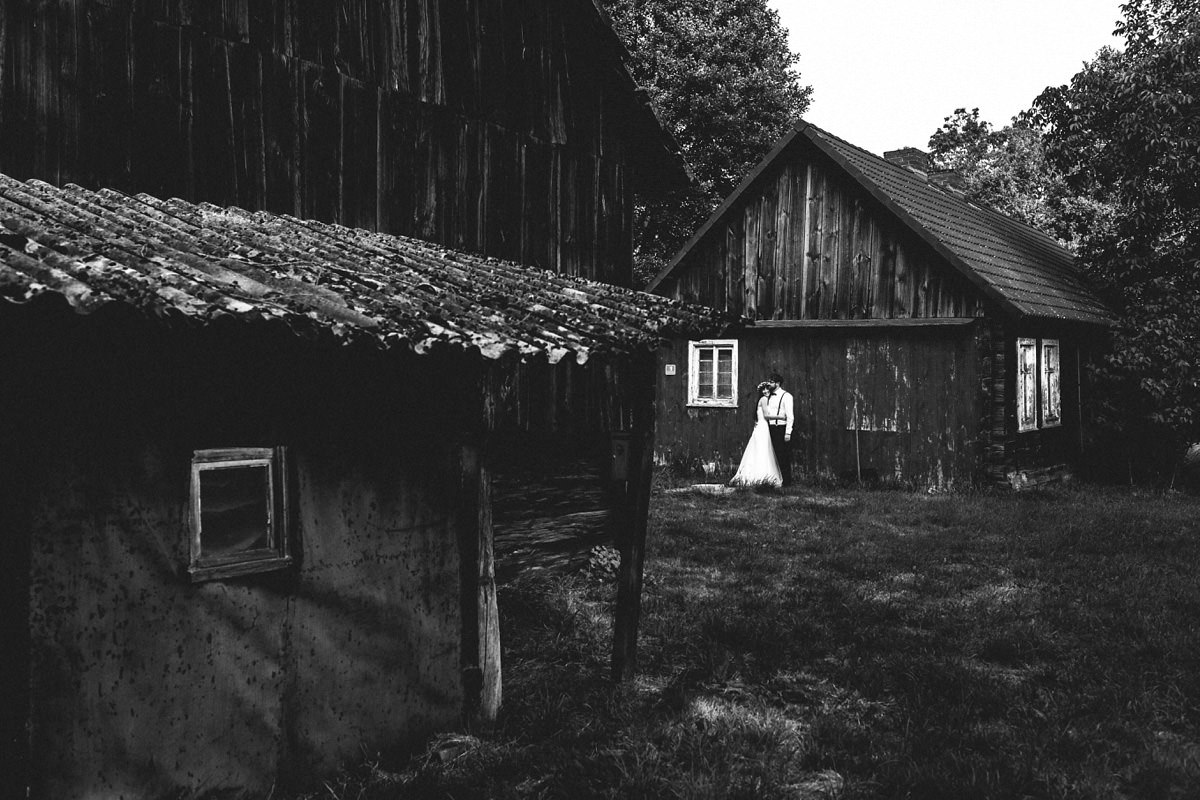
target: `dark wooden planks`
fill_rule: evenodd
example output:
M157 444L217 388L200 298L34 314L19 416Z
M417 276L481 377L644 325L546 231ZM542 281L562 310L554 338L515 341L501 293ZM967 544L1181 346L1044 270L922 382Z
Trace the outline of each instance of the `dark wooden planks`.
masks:
M676 341L660 360L680 366L675 376L658 375L658 457L661 463L695 468L708 462L728 478L740 457L754 423L754 385L771 371L780 370L795 400L795 458L798 469L811 475L840 475L864 467L883 477L918 486L968 483L974 480L980 421L973 391L938 391L933 387L978 386L979 366L974 341L977 324L957 320L955 324L890 326L843 322L836 326L809 325L756 328L742 335L739 364L740 403L737 409L688 408L685 403L687 342ZM854 425L856 399L858 406L860 425Z
M778 159L691 251L675 272L683 299L737 311L757 319L855 319L956 316L974 316L980 300L964 281L939 262L927 245L900 227L881 206L819 156L796 147L793 158Z
M0 170L15 175L285 212L410 235L624 285L631 281L633 176L627 93L589 16L560 3L462 0L346 0L331 4L312 0L104 2L83 0L71 4L17 4L4 16Z

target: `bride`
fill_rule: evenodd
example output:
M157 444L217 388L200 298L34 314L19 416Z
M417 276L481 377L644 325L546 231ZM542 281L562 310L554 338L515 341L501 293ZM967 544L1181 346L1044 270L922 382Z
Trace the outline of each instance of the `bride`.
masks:
M735 486L752 486L765 484L777 487L782 486L782 476L771 441L766 418L766 399L773 389L773 385L767 380L758 385L759 399L756 408L756 423L736 473L729 483Z

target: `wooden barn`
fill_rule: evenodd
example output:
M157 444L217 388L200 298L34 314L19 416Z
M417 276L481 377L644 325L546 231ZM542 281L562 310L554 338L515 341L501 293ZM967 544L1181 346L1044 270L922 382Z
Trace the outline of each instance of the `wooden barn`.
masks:
M547 561L568 562L594 544L617 542L624 552L613 667L623 677L632 671L649 469L655 348L665 335L699 335L713 315L619 288L632 282L632 196L687 180L686 168L623 64L624 49L593 0L349 0L345 2L134 0L0 0L0 350L1 528L10 535L2 582L6 649L0 660L0 743L17 756L0 793L58 798L267 795L274 782L303 782L374 749L403 748L470 715L493 713L500 699L492 579Z
M946 174L930 174L926 155L913 147L877 156L803 121L754 169L650 286L653 291L747 317L755 324L734 338L674 341L658 379L658 458L665 462L727 471L737 463L754 422L754 385L776 370L795 400L794 462L801 472L935 487L1004 481L1019 486L1062 474L1079 460L1085 439L1086 365L1090 353L1102 346L1111 315L1081 280L1070 253L1042 232L965 199Z
M341 0L337 2L152 0L0 0L0 172L13 176L263 210L415 237L552 270L626 286L632 281L631 229L634 188L647 192L686 179L672 143L623 65L624 48L592 0Z
M0 564L6 639L0 660L6 795L38 798L256 796L326 775L363 754L407 748L466 719L494 716L502 694L494 573L494 539L553 528L553 514L573 536L617 543L622 552L613 658L619 676L633 668L653 437L655 356L662 336L704 336L716 315L654 296L390 235L272 214L0 177L0 475L6 553Z

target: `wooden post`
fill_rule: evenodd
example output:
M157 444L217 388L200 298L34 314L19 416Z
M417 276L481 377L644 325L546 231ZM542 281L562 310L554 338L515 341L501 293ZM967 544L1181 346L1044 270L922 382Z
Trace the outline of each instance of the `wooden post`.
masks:
M636 647L643 575L644 555L652 477L654 434L654 399L657 359L654 355L635 359L631 368L633 385L632 423L628 443L628 471L626 480L617 484L615 494L615 539L620 555L615 616L612 666L614 681L629 681L635 676L637 666Z
M32 518L31 499L36 475L31 465L36 464L35 432L40 426L6 425L0 436L0 530L4 534L5 552L0 569L0 633L3 637L4 651L0 658L0 749L5 755L5 783L16 793L29 786L32 747L30 735L32 650L30 604L32 557ZM38 370L26 368L37 361L17 352L21 341L44 343L34 334L23 340L29 329L0 322L0 359L5 375L23 376L0 388L0 411L5 419L15 420L44 405L33 402L39 392L27 390ZM3 31L3 14L0 10L0 35Z
M496 592L492 522L491 478L482 447L469 442L458 446L455 458L457 466L458 490L456 513L460 561L460 597L462 620L461 657L464 691L464 713L467 718L495 722L502 700L502 685L499 625Z

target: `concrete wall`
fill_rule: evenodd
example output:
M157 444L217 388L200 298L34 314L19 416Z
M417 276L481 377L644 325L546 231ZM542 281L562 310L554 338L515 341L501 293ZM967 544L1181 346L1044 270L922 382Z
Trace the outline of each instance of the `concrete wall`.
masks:
M166 330L102 311L86 318L20 311L26 325L0 314L0 368L24 379L0 392L3 417L24 421L6 432L3 454L22 463L20 480L21 528L7 533L28 543L28 652L5 656L5 674L28 676L28 697L5 702L32 722L27 771L35 798L159 797L235 788L266 795L273 784L303 783L374 751L405 747L459 723L463 710L460 570L449 453L452 439L427 403L406 405L405 397L434 396L427 375L390 369L372 356L321 347L238 325L223 333ZM188 575L190 459L195 448L277 445L290 448L294 565L282 571L196 583Z

